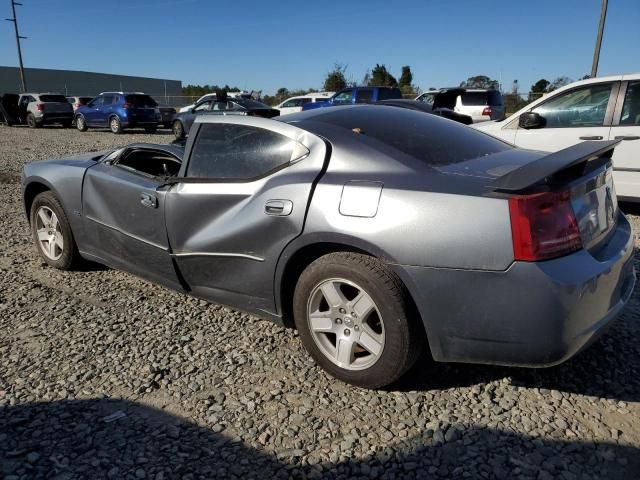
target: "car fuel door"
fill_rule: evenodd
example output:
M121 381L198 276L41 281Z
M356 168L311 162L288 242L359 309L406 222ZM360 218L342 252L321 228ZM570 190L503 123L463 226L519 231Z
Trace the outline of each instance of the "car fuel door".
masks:
M100 162L88 169L84 179L82 196L84 224L86 233L85 252L110 265L130 272L154 282L178 289L182 288L176 273L169 250L164 220L166 195L169 188L163 178L140 170L145 169L151 173L150 164L162 157L162 153L156 155L150 150L125 148L114 158ZM148 155L148 164L143 167L144 161Z
M274 272L281 253L287 245L302 232L308 205L314 184L323 168L328 150L323 140L294 126L257 117L209 117L198 119L192 130L193 146L181 173L184 177L168 192L166 218L170 245L181 276L194 294L212 301L235 306L254 312L275 313L274 290Z

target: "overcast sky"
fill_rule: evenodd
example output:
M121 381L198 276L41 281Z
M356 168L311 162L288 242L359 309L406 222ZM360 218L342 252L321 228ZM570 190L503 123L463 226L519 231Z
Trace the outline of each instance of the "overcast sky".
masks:
M507 90L516 78L524 92L537 80L565 75L575 80L590 72L601 0L478 1L474 0L334 1L253 0L226 2L211 0L124 0L102 1L78 0L20 0L25 6L17 7L21 34L30 37L23 41L24 64L28 67L68 69L175 79L184 83L230 85L271 94L278 88L321 88L324 77L336 62L348 65L347 76L359 83L369 67L381 62L398 78L402 64L411 65L415 84L423 88L457 85L469 76L484 74L501 81ZM599 75L640 72L640 0L610 0L599 69ZM17 65L16 46L11 22L0 23L0 65ZM10 17L10 1L0 1L0 17Z

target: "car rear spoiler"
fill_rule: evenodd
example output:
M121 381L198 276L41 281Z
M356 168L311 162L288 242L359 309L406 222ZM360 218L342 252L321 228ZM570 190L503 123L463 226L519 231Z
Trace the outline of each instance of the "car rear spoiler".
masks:
M521 191L548 180L553 176L581 164L586 164L597 159L605 161L610 160L614 149L621 140L606 141L585 141L551 154L545 156L537 160L521 166L495 180L491 185L495 191L512 193Z

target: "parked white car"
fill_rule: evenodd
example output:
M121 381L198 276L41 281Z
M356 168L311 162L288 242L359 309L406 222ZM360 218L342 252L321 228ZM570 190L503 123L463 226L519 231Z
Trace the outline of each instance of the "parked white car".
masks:
M526 106L505 120L498 122L486 122L473 127L524 148L554 152L585 140L622 140L613 153L613 174L617 196L623 200L640 201L640 73L602 77L575 82L550 93Z
M457 87L453 88L445 88L438 90L431 90L423 93L414 99L432 105L439 99L439 107L449 108L460 114L466 115L471 117L474 123L485 122L491 120L502 120L505 116L505 108L502 95L498 90L478 89L469 89Z
M330 99L333 96L334 92L313 92L315 93L310 93L303 96L298 96L292 97L273 108L280 110L280 115L283 115L302 111L302 106L307 103L326 101Z

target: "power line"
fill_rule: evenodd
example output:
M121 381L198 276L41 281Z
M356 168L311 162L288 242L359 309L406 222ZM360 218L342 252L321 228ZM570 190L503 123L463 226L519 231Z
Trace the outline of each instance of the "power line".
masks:
M25 93L27 89L25 75L22 57L21 47L20 40L28 37L20 36L19 32L18 23L17 19L15 6L17 5L22 6L22 4L17 2L14 0L10 0L13 14L13 18L4 20L6 20L14 23L14 27L18 54L20 71L22 90Z

